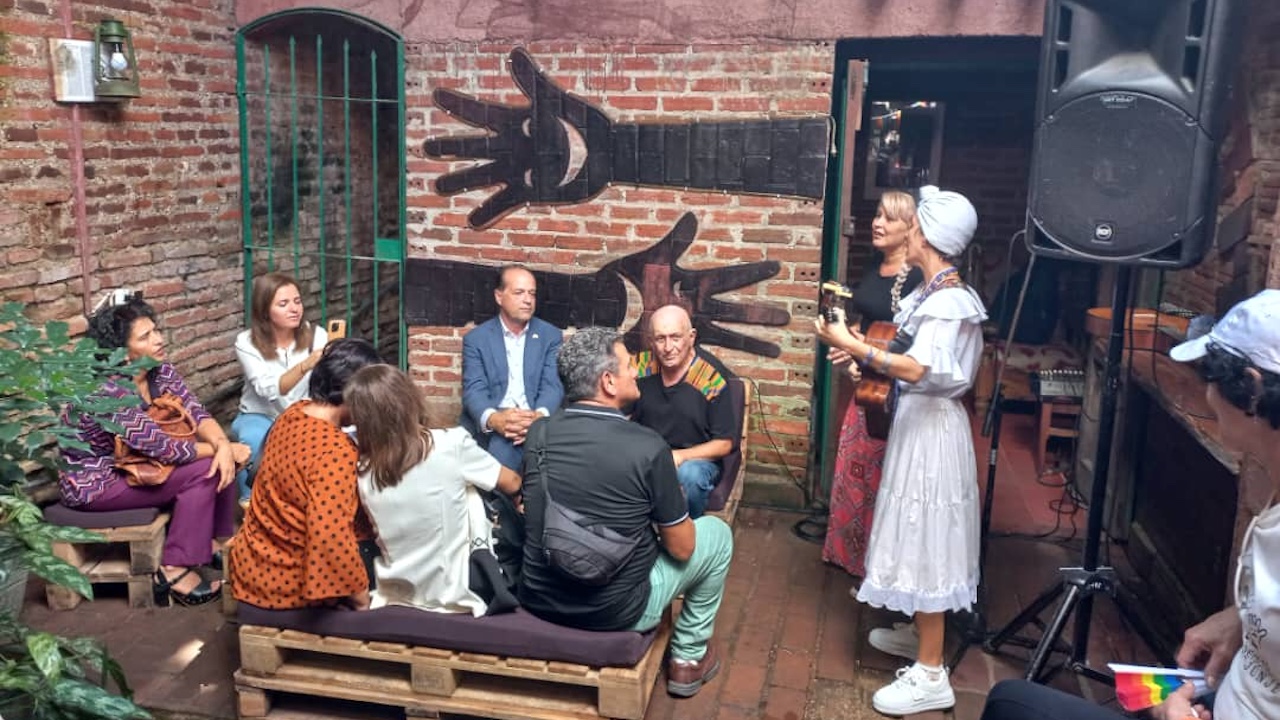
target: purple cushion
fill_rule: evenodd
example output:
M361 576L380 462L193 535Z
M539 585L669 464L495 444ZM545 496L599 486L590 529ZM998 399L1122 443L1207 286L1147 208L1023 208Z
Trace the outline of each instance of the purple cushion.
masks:
M68 508L60 502L45 507L43 511L44 520L55 525L72 526L87 529L103 529L150 525L160 513L159 508L142 508L112 511L84 511Z
M735 377L727 380L725 392L734 414L736 431L732 452L721 460L720 480L709 495L706 507L706 511L718 511L723 509L734 487L743 458L741 444L742 430L746 413L744 380Z
M569 628L546 622L519 608L514 612L478 618L465 614L436 613L404 606L389 606L365 612L316 608L271 611L239 601L237 613L239 623L302 631L318 635L395 643L473 653L575 663L596 667L630 667L639 662L653 641L655 632L640 633L631 631L597 632Z

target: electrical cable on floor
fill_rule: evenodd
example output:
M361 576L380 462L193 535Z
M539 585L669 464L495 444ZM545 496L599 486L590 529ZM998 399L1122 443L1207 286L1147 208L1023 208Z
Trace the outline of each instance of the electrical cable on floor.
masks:
M1054 526L1046 532L1030 534L1024 533L1006 533L998 537L1020 537L1032 540L1050 540L1055 544L1064 545L1074 540L1078 532L1078 527L1075 520L1076 513L1084 506L1077 502L1069 482L1065 482L1060 486L1064 489L1061 498L1049 501L1048 506L1055 516ZM1064 537L1058 536L1058 532L1062 529L1064 516L1070 521L1071 533Z
M766 423L763 405L763 396L757 382L751 378L745 378L752 385L756 406L756 415L759 426L777 455L793 485L801 492L805 507L810 508L810 514L795 523L792 528L793 534L806 541L821 544L825 539L829 508L825 503L815 500L808 489L788 463Z
M742 378L751 384L756 406L756 415L759 427L769 441L779 460L791 481L802 494L805 506L809 506L812 501L809 491L798 477L794 470L787 461L768 426L765 417L763 406L763 397L758 382L752 378ZM746 462L745 456L742 462Z
M796 522L792 527L792 533L800 539L816 544L824 544L828 525L828 509L824 507L820 509L815 509L810 515Z

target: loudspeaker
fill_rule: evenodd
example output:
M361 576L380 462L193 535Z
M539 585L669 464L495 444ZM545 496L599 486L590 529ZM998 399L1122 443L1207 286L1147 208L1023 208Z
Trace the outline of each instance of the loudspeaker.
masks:
M1217 149L1227 125L1226 103L1241 42L1237 15L1244 0L1047 0L1037 102L1037 116L1028 200L1027 245L1033 253L1068 259L1175 268L1199 263L1210 245L1215 227Z

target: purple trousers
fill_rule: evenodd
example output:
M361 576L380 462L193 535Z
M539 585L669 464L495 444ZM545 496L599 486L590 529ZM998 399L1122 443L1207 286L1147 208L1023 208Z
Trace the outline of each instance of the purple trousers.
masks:
M206 477L211 467L211 459L205 458L175 468L165 483L157 486L130 486L122 477L100 496L81 508L90 511L108 511L155 507L161 508L172 505L172 513L161 562L165 565L190 567L209 563L212 558L212 539L230 537L234 532L234 520L238 492L236 483L232 482L221 492L216 492L218 476Z

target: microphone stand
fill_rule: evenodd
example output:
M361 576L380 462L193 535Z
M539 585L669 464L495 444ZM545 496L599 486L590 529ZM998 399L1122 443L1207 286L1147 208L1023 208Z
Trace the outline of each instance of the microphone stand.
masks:
M1060 568L1061 580L1047 588L1018 615L983 644L985 652L995 653L1028 623L1038 623L1038 616L1061 596L1062 601L1031 655L1024 676L1027 680L1041 682L1048 678L1044 670L1051 653L1061 649L1060 638L1069 618L1075 614L1073 637L1064 667L1095 681L1113 684L1113 677L1089 667L1087 660L1094 594L1104 593L1114 599L1123 617L1137 632L1149 648L1156 649L1161 645L1154 641L1155 635L1141 613L1130 607L1129 596L1122 592L1114 568L1098 564L1116 413L1119 375L1124 348L1123 336L1131 283L1131 267L1122 265L1118 267L1111 308L1112 313L1102 391L1093 481L1090 491L1087 528L1081 566Z

